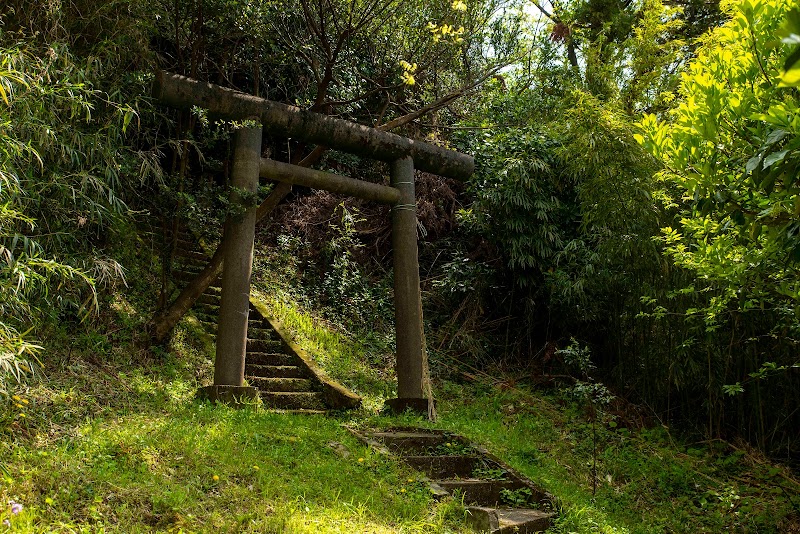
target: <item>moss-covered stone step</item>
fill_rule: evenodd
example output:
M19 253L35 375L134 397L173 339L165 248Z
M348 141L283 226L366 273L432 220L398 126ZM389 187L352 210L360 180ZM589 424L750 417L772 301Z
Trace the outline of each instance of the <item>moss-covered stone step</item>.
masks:
M436 483L451 494L459 495L465 504L476 504L486 506L499 506L515 504L527 507L544 501L544 493L536 491L527 484L520 480L515 478L508 480L499 480L471 479L436 479Z
M248 352L246 356L246 365L250 364L272 366L294 366L300 363L296 356L280 352Z
M535 509L513 508L497 508L470 506L467 510L467 519L472 528L480 532L488 532L492 534L535 534L543 532L551 526L554 513Z
M422 456L403 456L403 461L415 469L424 473L431 479L474 478L482 475L499 479L505 476L506 472L496 463L481 456L473 455L445 455L437 456L426 455Z
M194 249L179 248L175 250L175 255L179 257L194 260L201 261L207 264L210 260L209 256L202 252L200 252Z
M552 496L484 449L451 432L410 428L396 428L386 430L362 431L350 430L358 437L384 454L396 456L402 461L426 475L432 492L437 498L450 495L468 505L468 522L479 532L493 534L531 534L548 530L554 517Z
M467 442L457 436L448 433L420 431L389 431L385 432L373 432L369 436L386 446L393 453L402 456L445 455L448 450L456 449L460 444L463 449L469 448Z
M203 293L197 298L196 304L201 305L209 305L217 307L221 304L221 295L214 293Z
M254 326L248 325L248 338L256 340L267 341L276 341L280 343L280 341L277 337L276 333L270 328L263 328L263 324L257 323L261 326Z
M253 339L248 336L247 343L247 352L258 352L275 353L283 351L283 343L279 340L271 340Z
M249 384L264 392L312 392L316 390L311 380L305 378L259 377L252 376L247 378Z
M307 370L297 365L260 365L247 362L245 368L245 374L248 376L270 378L308 378Z

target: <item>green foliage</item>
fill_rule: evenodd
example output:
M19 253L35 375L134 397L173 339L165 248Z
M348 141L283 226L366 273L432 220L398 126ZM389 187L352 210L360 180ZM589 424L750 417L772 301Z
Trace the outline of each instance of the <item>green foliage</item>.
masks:
M377 329L391 317L391 305L385 292L370 281L365 275L353 255L363 246L358 240L356 232L356 224L364 220L357 211L350 210L342 203L338 208L341 214L340 222L328 225L333 235L323 251L322 258L330 266L324 273L321 287L324 297L323 304L339 316L362 326L370 324Z
M12 33L0 32L0 392L6 388L8 378L18 381L32 371L38 347L27 338L46 319L84 319L98 308L97 287L108 288L124 281L123 268L103 248L121 222L128 216L128 206L122 198L131 193L129 178L139 175L138 186L145 185L148 175L147 155L129 146L140 115L140 101L117 85L102 91L97 88L116 68L110 49L99 48L96 56L77 57L64 42L39 43L33 38L17 40ZM145 81L134 76L125 85L128 91Z
M800 9L795 8L787 14L787 20L785 24L777 34L782 37L782 42L792 47L793 52L787 56L784 66L784 72L781 77L781 81L780 86L787 87L796 86L800 86Z
M799 483L787 467L766 467L763 458L720 441L698 443L683 440L660 425L641 428L631 424L597 425L597 488L594 496L588 466L592 465L593 443L591 424L587 424L585 411L575 404L522 387L499 389L486 383L468 384L444 383L440 389L440 420L434 424L404 417L372 419L369 424L389 426L419 425L452 430L487 448L556 497L557 520L552 533L585 533L654 534L664 532L684 533L733 531L775 533L790 530L795 523L792 500Z
M473 209L474 217L470 218L471 213L464 213L463 218L504 250L509 268L518 273L516 281L525 288L534 282L537 271L546 266L563 244L563 231L559 226L565 217L565 209L557 195L559 185L557 175L552 168L554 143L534 128L484 135L479 146L479 169L473 181L477 201Z
M645 133L639 138L666 166L659 179L670 188L660 192L666 203L679 209L678 228L664 228L663 241L676 264L696 272L705 279L712 280L725 288L720 297L720 309L739 295L742 308L759 306L772 295L797 299L796 272L790 260L800 251L794 221L797 190L794 180L800 159L796 101L788 91L777 84L787 48L773 45L776 31L787 15L791 3L778 1L747 2L733 9L731 22L711 34L681 82L681 103L671 111L668 119L660 121L653 115L645 117L641 125Z
M800 161L800 131L797 127L800 112L794 90L779 83L790 47L776 39L795 18L792 1L762 0L728 4L730 21L704 38L696 58L689 63L674 106L665 116L646 115L639 124L643 132L636 137L664 166L656 176L661 186L653 195L674 219L667 221L659 239L672 263L689 274L685 283L666 293L664 302L651 301L653 315L668 323L671 312L685 319L682 328L687 330L676 352L681 358L669 370L676 387L686 389L705 370L709 385L706 400L709 432L720 423L712 413L721 411L721 394L737 395L740 409L748 405L760 412L757 434L762 445L788 429L786 416L765 412L760 382L769 382L776 407L782 404L776 397L794 398L791 373L761 372L764 368L789 369L794 363L799 325L797 315L800 296L797 285L799 244L796 217L800 199L796 179ZM762 433L766 424L775 426L770 438ZM741 397L748 382L747 401Z
M660 262L657 248L650 237L657 228L658 212L651 200L653 161L637 144L630 133L632 121L616 104L604 101L581 89L565 90L557 112L540 110L533 91L522 89L519 95L498 94L490 112L497 107L518 121L546 120L544 126L501 129L472 140L478 159L478 170L471 184L477 201L461 217L469 230L479 235L498 249L511 278L507 284L519 288L516 306L538 304L546 306L547 320L556 335L608 321L610 305L619 314L629 298L637 299L643 282L648 283ZM529 310L517 310L526 316L526 329L538 319Z
M532 499L532 490L526 487L514 489L514 490L505 488L500 490L501 501L508 506L520 508L530 507L530 502Z

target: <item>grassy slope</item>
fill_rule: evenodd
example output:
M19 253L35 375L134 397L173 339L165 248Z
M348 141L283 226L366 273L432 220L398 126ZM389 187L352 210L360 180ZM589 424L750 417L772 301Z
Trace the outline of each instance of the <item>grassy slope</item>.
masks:
M664 428L630 429L600 423L597 429L597 492L592 496L591 469L594 433L583 412L564 392L534 392L499 378L493 384L440 382L436 390L440 402L439 419L436 423L406 417L394 418L365 415L354 417L352 424L382 426L395 424L430 426L455 430L482 444L555 495L562 507L562 517L553 532L651 533L670 532L800 532L800 484L787 469L772 465L752 450L738 449L724 442L698 443L681 442ZM365 344L333 331L329 324L307 314L283 292L272 290L273 297L267 297L274 312L297 334L297 338L327 369L330 374L365 396L367 406L376 407L393 391L385 384L394 379L384 366L366 364L385 362L392 347L378 343Z
M16 390L16 397L0 400L0 532L275 532L320 533L462 532L463 507L453 502L435 503L417 475L360 445L335 417L275 415L254 406L239 410L194 401L196 388L209 382L213 373L207 336L196 330L197 323L188 318L178 328L167 350L139 350L134 341L143 330L155 293L157 269L141 257L122 258L129 267L129 287L120 289L92 325L68 323L39 334L47 348L41 356L46 376ZM21 514L12 515L10 501L25 505Z
M378 338L362 344L304 313L288 298L271 298L272 308L333 376L365 395L367 409L335 418L275 415L254 407L238 411L193 401L194 390L212 376L203 340L186 320L177 331L169 350L151 353L134 348L133 339L145 320L153 280L131 274L132 287L117 296L94 327L64 326L47 334L46 379L18 391L19 399L0 402L0 516L10 520L12 532L462 532L463 508L456 502L435 503L416 475L361 446L341 425L431 424L417 419L380 417L374 411L392 393L391 348ZM591 432L577 410L560 397L545 397L520 389L444 382L437 385L441 419L435 426L456 430L485 445L553 493L562 505L562 518L555 532L791 532L787 495L797 494L798 487L783 469L757 464L759 457L675 443L663 429L636 431L600 428L599 489L592 498L587 464L591 456ZM13 500L26 506L21 514L12 516L5 503Z
M448 503L434 504L426 487L417 481L414 474L361 446L335 418L271 414L257 407L235 410L194 401L193 396L198 385L210 376L210 362L193 342L193 332L185 325L177 332L170 351L152 357L125 344L102 355L75 347L68 356L48 357L49 378L18 392L19 401L7 400L2 409L0 460L6 467L0 485L0 502L18 501L26 507L22 513L11 517L9 509L0 508L0 520L10 518L14 532L154 532L458 532L459 506ZM71 343L62 338L62 349Z

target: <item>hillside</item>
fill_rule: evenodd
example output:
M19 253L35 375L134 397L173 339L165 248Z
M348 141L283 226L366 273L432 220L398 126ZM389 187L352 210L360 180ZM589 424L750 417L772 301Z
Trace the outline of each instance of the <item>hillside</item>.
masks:
M0 1L0 532L465 532L469 506L490 524L527 518L553 533L800 533L800 8L795 0L194 0L179 2L134 0ZM428 444L394 451L418 466L451 463L427 481L388 453L391 446L367 448L352 433Z
M376 365L375 342L344 334L292 302L285 293L271 305L328 372L364 396L364 409L325 416L270 413L256 405L238 410L193 399L198 386L211 382L211 360L194 320L182 322L167 349L153 351L137 348L134 342L147 317L141 305L150 299L146 264L137 284L117 294L89 333L73 337L65 330L54 332L42 357L43 373L4 404L0 500L24 505L20 514L4 507L0 513L16 532L466 532L463 504L450 500L435 502L418 474L362 445L343 427L413 426L452 429L483 445L556 496L561 516L552 532L793 532L797 527L796 498L799 482L786 468L772 465L754 451L722 442L685 443L658 424L643 425L622 413L608 411L596 424L597 489L592 497L592 426L569 389L532 390L522 378L500 372L454 373L463 379L438 381L439 421L378 415L375 410L392 391L392 369Z

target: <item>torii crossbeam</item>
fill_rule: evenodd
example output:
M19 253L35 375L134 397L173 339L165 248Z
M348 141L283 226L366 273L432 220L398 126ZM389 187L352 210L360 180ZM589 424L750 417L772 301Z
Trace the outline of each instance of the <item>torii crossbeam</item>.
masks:
M418 258L416 204L414 189L414 168L463 181L474 172L474 161L471 156L347 121L312 112L166 72L157 72L153 95L164 104L181 109L197 106L206 109L211 117L232 120L256 120L271 135L298 139L368 158L389 162L391 170L391 187L261 158L262 128L245 127L237 131L231 181L234 188L230 198L233 204L241 203L237 190L256 191L259 177L322 189L392 205L392 236L394 275L396 348L398 398L386 402L395 411L411 410L427 413L433 400L425 392L426 369L423 342L423 330ZM252 270L255 212L254 206L240 217L226 221L223 241L224 263L215 366L214 385L221 387L241 387L244 379L249 302L250 278Z

